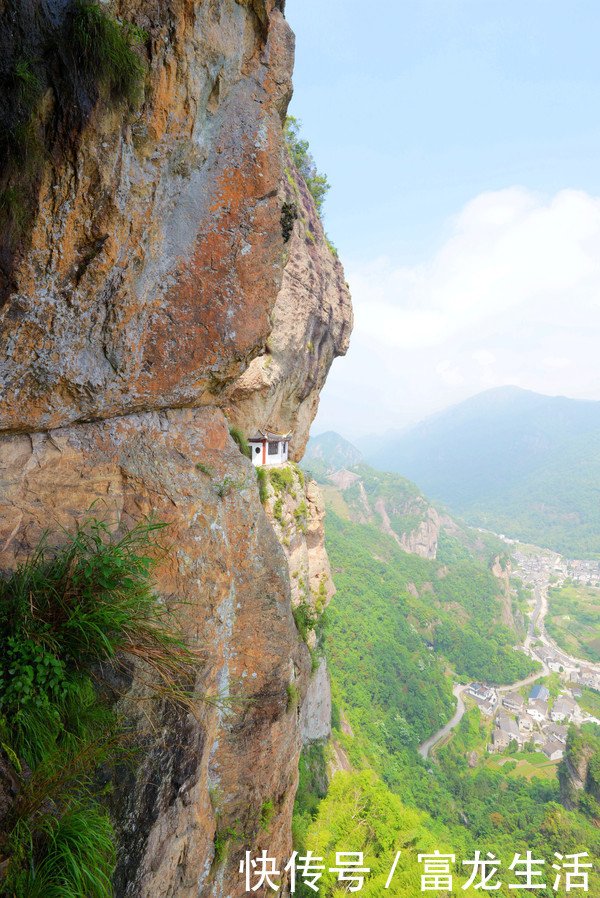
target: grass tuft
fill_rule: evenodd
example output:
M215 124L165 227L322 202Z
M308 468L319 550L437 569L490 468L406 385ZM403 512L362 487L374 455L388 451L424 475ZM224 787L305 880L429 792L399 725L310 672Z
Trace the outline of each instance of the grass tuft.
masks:
M75 11L73 26L73 54L77 65L81 66L87 74L106 86L113 97L126 100L132 108L140 101L145 70L141 59L135 51L135 46L140 44L147 36L142 30L135 26L118 22L110 18L99 4L93 0L76 0L74 7Z
M234 426L229 429L229 432L232 438L237 444L242 454L247 458L251 458L251 451L247 440L240 428Z
M197 699L191 691L200 657L199 650L189 646L172 613L159 599L152 586L151 573L167 552L158 539L164 525L152 521L141 523L117 540L104 523L90 518L71 535L63 533L63 546L51 549L47 534L32 555L0 584L0 752L20 784L11 807L0 822L0 859L10 860L0 894L26 898L34 896L74 898L110 898L110 877L115 862L111 825L98 799L97 772L100 766L131 761L135 748L121 723L116 718L101 680L110 668L137 666L138 678L147 677L151 695L181 703L189 710L197 711Z
M259 489L259 497L262 504L265 505L268 500L268 485L267 487L268 474L267 470L263 467L256 468L256 472Z

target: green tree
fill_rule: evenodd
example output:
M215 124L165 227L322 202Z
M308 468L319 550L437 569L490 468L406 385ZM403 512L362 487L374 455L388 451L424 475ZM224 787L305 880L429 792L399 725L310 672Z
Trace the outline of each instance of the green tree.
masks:
M301 123L292 116L288 116L284 128L284 134L285 142L295 167L302 176L311 195L318 213L322 215L323 204L330 185L326 175L318 171L313 157L309 150L309 143L305 140L301 140L299 136Z

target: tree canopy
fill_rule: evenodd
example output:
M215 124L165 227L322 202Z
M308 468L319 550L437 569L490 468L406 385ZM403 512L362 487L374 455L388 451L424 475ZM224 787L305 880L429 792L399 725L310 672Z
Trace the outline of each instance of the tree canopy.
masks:
M323 204L330 185L326 175L318 171L313 157L309 149L308 141L299 139L301 124L295 117L288 116L284 128L284 136L286 145L296 169L301 174L312 197L319 215L323 215Z

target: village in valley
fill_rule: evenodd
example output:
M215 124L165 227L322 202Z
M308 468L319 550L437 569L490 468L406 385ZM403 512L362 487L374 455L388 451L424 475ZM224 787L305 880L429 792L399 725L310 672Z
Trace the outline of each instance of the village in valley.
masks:
M471 683L465 694L474 699L483 714L495 718L491 741L487 747L489 752L501 752L510 748L512 742L515 750L521 750L528 744L552 761L561 760L566 745L569 723L579 725L587 721L600 724L600 720L584 712L577 706L576 697L582 694L576 687L560 696L552 702L548 688L542 684L534 684L528 691L527 698L517 691L503 692L496 688L480 683Z
M486 745L489 753L511 753L526 750L543 753L550 762L558 761L564 756L569 726L581 727L585 722L600 725L600 719L580 706L585 689L600 693L600 665L573 657L556 645L546 631L545 620L548 610L548 590L550 586L559 587L567 583L600 589L600 562L564 559L558 554L542 550L536 552L515 550L513 543L512 554L517 567L512 571L531 591L530 620L527 635L521 649L543 665L541 672L520 683L501 687L490 684L475 682L464 688L464 696L473 700L484 716L492 720L491 741ZM552 683L551 689L545 683L549 677Z

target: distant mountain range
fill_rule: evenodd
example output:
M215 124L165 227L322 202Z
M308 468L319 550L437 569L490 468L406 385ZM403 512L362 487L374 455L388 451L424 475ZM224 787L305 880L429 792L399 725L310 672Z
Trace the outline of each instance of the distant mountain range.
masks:
M339 470L344 467L348 468L359 463L363 460L362 454L354 445L334 431L329 431L311 439L308 442L302 462L302 467L314 475L317 479Z
M472 525L483 527L560 551L573 557L600 556L600 402L546 396L514 387L504 387L484 392L425 420L405 433L372 438L362 445L364 459L379 469L396 471L419 485L426 495L441 502Z

